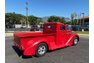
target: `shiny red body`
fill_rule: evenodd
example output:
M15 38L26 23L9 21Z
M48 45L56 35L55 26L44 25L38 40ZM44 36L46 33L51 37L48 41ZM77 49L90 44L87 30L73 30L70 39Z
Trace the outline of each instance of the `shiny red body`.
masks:
M27 56L30 55L35 55L36 51L36 46L37 48L38 44L42 43L46 43L48 47L48 50L52 50L57 49L62 47L71 46L73 43L74 37L78 36L77 37L79 38L79 36L70 30L67 30L65 25L59 22L46 22L48 23L44 23L43 27L43 31L39 32L14 32L14 44L21 50L23 50L23 54ZM62 31L60 27L63 26L64 28Z

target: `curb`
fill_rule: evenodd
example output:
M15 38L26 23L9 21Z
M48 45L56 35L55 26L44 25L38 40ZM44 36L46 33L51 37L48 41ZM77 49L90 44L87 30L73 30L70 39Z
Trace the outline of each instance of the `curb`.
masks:
M84 36L89 36L89 34L79 34L77 35Z
M13 33L5 33L5 37L13 36Z

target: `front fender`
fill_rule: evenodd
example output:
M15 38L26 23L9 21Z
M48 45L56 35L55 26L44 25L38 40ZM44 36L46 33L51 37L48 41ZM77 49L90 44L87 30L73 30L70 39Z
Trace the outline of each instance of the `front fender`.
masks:
M71 46L73 43L74 38L77 36L79 40L79 36L76 34L71 34L71 36L70 36L65 44L67 46Z

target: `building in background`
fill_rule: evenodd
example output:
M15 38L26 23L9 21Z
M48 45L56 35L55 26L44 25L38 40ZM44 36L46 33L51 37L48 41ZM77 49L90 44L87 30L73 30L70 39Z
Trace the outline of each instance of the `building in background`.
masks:
M84 30L88 31L89 29L89 16L83 16L85 17L78 18L78 24L80 27L79 26L80 29L84 28Z

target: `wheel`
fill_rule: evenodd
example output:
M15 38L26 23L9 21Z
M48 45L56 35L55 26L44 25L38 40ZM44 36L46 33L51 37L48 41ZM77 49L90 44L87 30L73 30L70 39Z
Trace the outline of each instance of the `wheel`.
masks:
M73 42L73 46L78 44L78 39L79 38L75 37Z
M36 52L36 56L39 57L45 55L45 54L47 51L47 45L44 43L40 43L37 47Z

